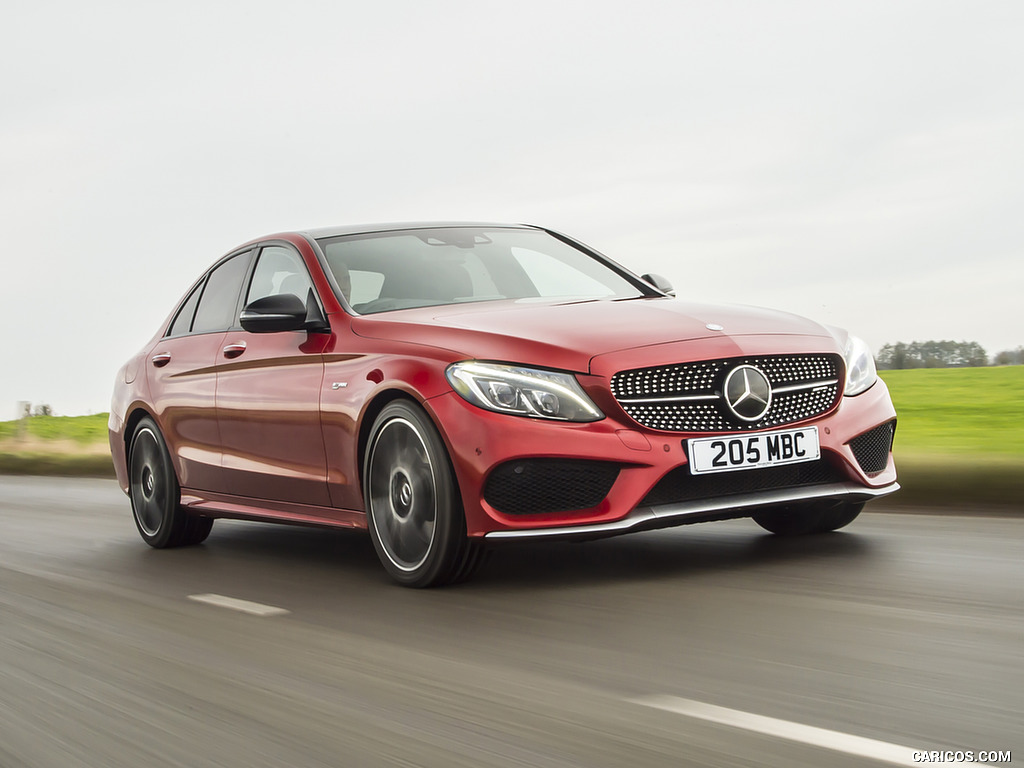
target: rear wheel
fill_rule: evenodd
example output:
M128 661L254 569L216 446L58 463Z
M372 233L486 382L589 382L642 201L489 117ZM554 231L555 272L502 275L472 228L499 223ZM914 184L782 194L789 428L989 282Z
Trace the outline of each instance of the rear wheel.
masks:
M837 530L851 523L862 511L865 503L833 502L820 502L811 504L771 509L753 515L754 521L766 530L779 535L790 536L820 533Z
M377 554L388 573L400 584L411 587L429 587L463 580L469 577L479 563L481 553L479 543L467 540L462 505L445 446L432 422L420 407L405 401L395 401L385 407L375 421L370 434L364 461L363 484L369 531Z
M141 420L134 431L129 451L129 493L135 522L140 534L146 543L155 548L163 548L196 544L206 539L212 529L213 519L188 515L180 505L180 487L164 439L154 421L147 417Z

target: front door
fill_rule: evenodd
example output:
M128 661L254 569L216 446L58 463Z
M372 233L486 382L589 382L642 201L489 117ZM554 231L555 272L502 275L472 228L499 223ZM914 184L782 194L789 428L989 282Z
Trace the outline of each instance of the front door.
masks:
M248 333L236 324L224 337L217 365L217 413L223 457L222 468L228 492L237 496L323 506L330 505L323 435L320 418L320 396L324 372L323 349L329 335L304 331ZM263 297L283 293L293 293L307 302L312 285L300 255L290 247L274 245L262 248L241 306Z

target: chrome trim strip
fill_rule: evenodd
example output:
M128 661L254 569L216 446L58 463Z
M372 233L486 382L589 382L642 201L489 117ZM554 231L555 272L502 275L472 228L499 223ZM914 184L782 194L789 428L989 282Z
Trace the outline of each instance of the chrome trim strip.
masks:
M842 483L770 490L738 496L651 506L637 507L627 517L613 522L560 527L494 531L485 534L486 539L510 539L624 533L643 524L658 521L670 521L678 517L680 525L688 517L716 512L737 511L778 504L849 496L851 500L880 498L899 490L901 486L896 482L882 488L870 488L852 483Z
M721 395L716 394L710 395L679 396L658 398L622 398L617 401L621 404L624 405L652 403L683 402L696 401L716 401L721 399Z
M700 401L717 401L723 399L720 394L662 397L638 398L622 397L616 398L619 403L623 405L655 403L685 402ZM830 379L780 387L773 387L771 393L775 394L816 389L839 384L839 379Z
M781 387L773 387L773 393L786 393L796 391L811 390L839 384L839 379L831 379Z

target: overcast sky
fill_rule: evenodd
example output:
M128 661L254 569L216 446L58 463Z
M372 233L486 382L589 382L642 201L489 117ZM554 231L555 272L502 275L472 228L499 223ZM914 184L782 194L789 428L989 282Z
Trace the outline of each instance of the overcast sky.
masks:
M1020 305L1024 276L1024 5L1020 2L516 2L383 2L267 3L27 2L5 6L0 51L0 219L4 241L0 418L14 418L16 400L51 404L60 415L105 411L117 368L146 342L189 285L216 258L246 239L287 229L351 223L442 219L528 222L574 234L636 272L662 272L683 296L777 307L848 328L877 349L887 342L935 339L978 340L990 354L1024 344Z

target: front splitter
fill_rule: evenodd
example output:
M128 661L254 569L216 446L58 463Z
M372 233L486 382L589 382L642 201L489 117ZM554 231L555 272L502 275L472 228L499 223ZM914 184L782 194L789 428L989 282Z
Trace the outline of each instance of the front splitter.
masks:
M795 488L777 489L720 498L638 507L625 517L613 522L581 525L494 531L484 534L487 540L502 540L532 538L599 538L643 530L650 530L706 521L750 516L760 508L817 501L858 502L881 498L899 490L900 485L895 482L881 488L869 488L851 483L838 483Z

